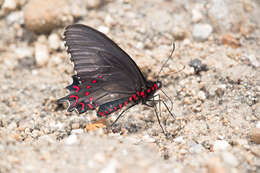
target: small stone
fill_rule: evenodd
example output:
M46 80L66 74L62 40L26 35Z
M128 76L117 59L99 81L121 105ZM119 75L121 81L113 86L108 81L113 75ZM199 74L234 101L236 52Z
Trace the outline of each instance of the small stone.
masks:
M74 134L72 134L64 140L64 143L68 145L70 145L74 144L78 142L77 136Z
M16 11L11 13L7 16L6 20L7 19L8 26L9 25L11 25L15 23L23 25L21 24L24 24L24 16L22 11Z
M259 128L260 130L260 122L259 120L256 124L256 128ZM260 104L259 105L260 107Z
M223 152L222 154L222 158L224 162L228 164L230 166L235 167L239 165L239 161L237 159L232 153L228 152Z
M80 123L73 123L71 127L73 128L71 129L79 129L80 127Z
M46 33L50 32L55 28L62 26L65 26L71 23L72 23L73 19L71 12L70 6L67 0L46 0L42 1L36 0L30 0L24 10L24 20L26 28L36 33Z
M16 0L5 0L2 6L2 9L4 12L5 13L15 10L17 6Z
M156 140L148 135L144 135L142 138L143 141L149 143L154 143L155 141Z
M192 22L196 23L202 20L203 16L199 10L195 9L193 9L192 12Z
M192 34L194 39L197 41L206 41L211 34L213 30L212 26L208 24L195 24L193 30Z
M200 144L196 144L192 146L189 150L190 152L194 154L197 153L201 153L205 150L203 146Z
M175 40L184 40L186 36L185 30L182 29L178 27L174 27L172 33Z
M49 59L49 51L48 47L44 44L37 42L36 41L35 48L35 59L38 66L44 66L46 63L47 65L47 63Z
M214 158L210 159L207 163L208 171L208 173L226 173L224 166L222 164L218 158Z
M21 120L18 125L18 129L22 131L24 131L26 128L33 129L34 125L32 121L26 120Z
M227 141L223 140L216 140L213 146L213 150L216 151L222 151L226 150L230 147L231 147L229 143Z
M233 48L237 48L241 46L241 45L238 39L237 39L233 36L230 34L225 34L224 36L223 34L221 41L223 42L221 43L232 47Z
M199 99L203 101L207 98L205 92L203 91L199 91L198 95Z
M33 55L33 48L29 47L18 47L14 50L17 57L22 59L23 58L28 57L32 57Z
M71 134L83 134L84 132L84 130L82 129L73 129L71 132Z
M96 153L93 158L94 158L94 160L102 164L105 163L106 163L107 160L106 159L104 153Z
M185 143L185 142L182 136L179 136L175 138L174 141L175 142L179 144L181 144Z
M49 47L54 50L55 50L59 49L61 44L61 40L59 36L57 34L53 33L52 32L48 38Z
M105 26L100 26L98 27L98 31L99 31L105 34L108 34L109 30L109 28Z
M250 132L250 137L253 142L257 144L260 144L260 128L252 128Z
M253 66L257 68L260 67L260 64L255 55L251 54L252 55L248 55L247 57L250 62Z
M99 8L103 3L103 0L89 0L85 1L87 2L87 8L91 9L95 8Z
M109 161L107 165L105 165L105 167L98 173L116 173L117 172L117 168L118 162L115 160L113 159Z

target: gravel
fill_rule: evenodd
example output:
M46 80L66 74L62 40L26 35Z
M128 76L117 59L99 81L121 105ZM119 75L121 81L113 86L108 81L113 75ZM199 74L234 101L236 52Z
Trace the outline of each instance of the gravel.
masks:
M148 0L140 1L118 0L113 1L73 0L48 0L44 1L30 0L0 0L0 82L0 173L33 172L106 172L110 173L125 172L169 172L180 173L203 172L216 173L239 172L243 173L259 172L260 162L260 148L259 141L260 115L259 24L260 3L253 1L218 0L200 1L168 1ZM67 105L58 105L56 100L66 95L67 91L65 87L72 82L73 68L63 42L64 27L75 22L91 26L105 33L129 54L143 71L149 80L161 80L167 97L162 92L158 92L175 116L173 120L165 107L161 107L162 115L160 116L163 128L169 133L168 138L163 134L153 110L145 105L137 105L124 114L111 130L105 128L115 120L118 114L106 119L98 119L95 111L82 114L74 112L66 112ZM175 52L157 79L162 64L170 54L173 42L175 42Z

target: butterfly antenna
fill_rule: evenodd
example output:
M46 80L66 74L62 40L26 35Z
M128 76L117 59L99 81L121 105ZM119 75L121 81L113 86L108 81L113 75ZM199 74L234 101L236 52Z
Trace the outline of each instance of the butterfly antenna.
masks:
M172 58L173 53L175 49L175 43L173 42L172 46L172 50L170 56L166 59L161 68L159 72L158 71L157 80L158 81L159 76L161 72L170 59L171 58Z

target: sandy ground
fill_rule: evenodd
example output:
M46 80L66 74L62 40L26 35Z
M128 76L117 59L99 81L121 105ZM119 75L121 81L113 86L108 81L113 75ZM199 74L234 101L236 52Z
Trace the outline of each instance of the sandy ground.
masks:
M221 173L237 173L260 172L260 32L259 28L260 5L258 0L211 0L207 1L155 0L132 1L128 0L103 1L81 0L74 1L66 0L41 1L15 0L0 0L0 145L0 173L14 172L98 172L102 173L157 172L186 173L198 172ZM89 125L98 119L94 112L79 115L75 112L66 113L66 105L57 105L57 99L67 94L65 87L72 82L73 67L63 45L62 38L65 26L76 22L91 26L105 33L123 48L132 57L149 79L155 80L164 60L170 55L173 40L177 46L174 54L159 77L163 84L163 89L173 102L173 112L176 117L175 122L163 106L161 119L164 127L171 134L167 140L162 132L152 109L141 104L127 111L111 132L101 128L94 129ZM197 67L188 65L195 59L199 60L209 69L196 73ZM162 93L158 92L170 107L170 102ZM119 114L116 114L106 121L111 122Z

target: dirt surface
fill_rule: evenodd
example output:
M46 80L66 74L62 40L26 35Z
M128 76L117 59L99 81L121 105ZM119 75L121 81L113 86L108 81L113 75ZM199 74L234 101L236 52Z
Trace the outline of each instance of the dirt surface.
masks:
M96 172L105 173L152 172L191 173L195 172L224 173L237 173L260 172L260 27L260 4L258 0L211 0L207 1L155 0L132 1L128 0L105 1L99 0L56 0L50 1L0 0L0 165L0 173L15 172ZM174 54L159 77L163 84L163 90L171 99L176 120L172 119L165 107L162 107L161 122L170 134L168 138L164 136L152 108L140 105L130 109L114 127L112 132L101 128L95 129L89 125L97 120L95 111L80 115L75 112L66 113L66 105L57 105L57 99L67 94L65 87L72 82L73 68L63 44L62 39L65 26L73 23L82 23L93 27L106 34L122 47L134 60L146 75L148 79L155 80L162 65L171 52L173 40L176 46ZM159 90L162 99L171 107L171 101ZM112 123L118 113L106 120Z

